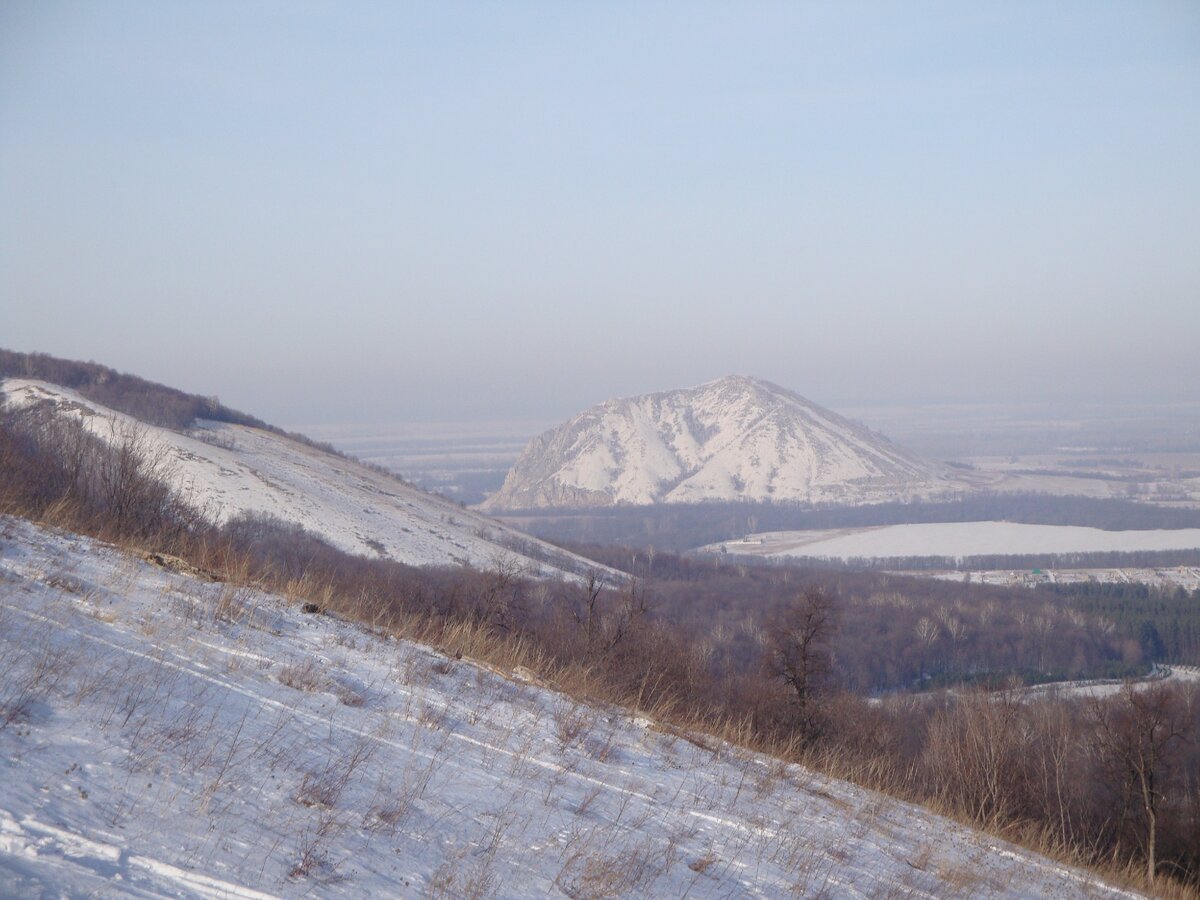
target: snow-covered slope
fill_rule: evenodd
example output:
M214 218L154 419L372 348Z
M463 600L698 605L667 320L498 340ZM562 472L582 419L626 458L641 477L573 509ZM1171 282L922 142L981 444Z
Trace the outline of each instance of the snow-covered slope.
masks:
M906 804L706 739L677 737L619 711L582 706L559 694L404 642L386 641L324 616L307 616L272 596L201 581L151 566L95 542L0 517L0 896L260 898L273 896L638 897L1099 897L1123 895L1083 872L1064 867Z
M69 389L37 381L10 379L0 383L0 392L13 404L51 403L64 415L80 416L95 435L108 439L131 425L142 430L149 454L161 458L167 476L191 503L219 522L247 512L266 513L311 530L343 550L371 556L381 555L412 565L470 565L486 569L503 556L522 562L529 575L580 573L595 565L438 496L428 494L360 464L270 432L233 424L200 421L189 435L144 424L83 398Z
M718 501L834 502L852 504L946 495L958 487L943 468L893 445L888 439L767 381L742 376L731 376L694 388L608 401L531 440L499 490L480 506L490 510Z

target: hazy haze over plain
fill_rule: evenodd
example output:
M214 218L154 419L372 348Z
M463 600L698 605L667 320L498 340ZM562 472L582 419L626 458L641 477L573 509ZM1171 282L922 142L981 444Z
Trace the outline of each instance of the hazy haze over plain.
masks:
M794 4L209 4L8 2L0 6L0 346L105 362L285 423L564 417L606 397L695 384L732 372L759 374L833 407L928 401L1200 401L1200 6L1194 3Z

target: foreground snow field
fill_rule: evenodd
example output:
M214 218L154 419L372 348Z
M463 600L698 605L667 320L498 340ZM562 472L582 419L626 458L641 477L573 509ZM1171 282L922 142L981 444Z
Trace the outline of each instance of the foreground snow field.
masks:
M837 559L911 557L964 557L989 555L1061 554L1095 552L1134 552L1200 548L1200 529L1110 531L1082 526L1041 525L989 521L978 522L907 524L824 530L770 532L750 535L743 539L710 545L701 550L712 552L724 547L730 553L759 556L798 556Z
M337 456L268 431L219 422L200 421L190 435L143 424L59 386L37 381L10 378L0 382L0 396L19 406L42 402L54 404L62 414L80 416L95 435L107 439L133 423L144 437L150 457L161 458L167 477L185 498L219 523L248 512L269 514L319 534L339 549L368 556L380 555L417 566L465 564L485 569L503 557L519 562L530 575L579 574L596 565L436 495L429 494L354 461Z
M403 642L384 640L327 616L303 615L276 597L198 580L149 565L89 539L45 531L19 519L0 520L0 896L52 895L218 897L319 896L785 896L1124 896L1089 876L882 796L713 741L684 739L617 710L592 708L540 687Z

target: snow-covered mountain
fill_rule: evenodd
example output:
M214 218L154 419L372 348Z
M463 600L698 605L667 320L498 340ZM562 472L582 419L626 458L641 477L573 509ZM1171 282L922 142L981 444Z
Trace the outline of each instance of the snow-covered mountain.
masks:
M68 389L44 382L11 378L0 382L0 397L15 405L50 404L64 415L79 416L93 433L106 440L130 427L138 429L150 455L160 460L164 474L188 501L219 523L245 513L268 514L312 531L342 550L370 556L381 556L417 566L464 564L486 569L502 558L516 561L529 575L544 576L584 572L596 565L436 495L428 494L380 471L273 432L236 424L199 420L189 433L148 425L89 400Z
M529 442L499 491L479 506L488 510L733 501L868 503L942 496L960 488L943 467L896 446L885 437L770 382L745 376L730 376L701 386L603 402Z
M785 897L1134 897L1095 877L897 800L699 735L684 735L619 709L592 707L541 686L521 669L504 673L324 616L305 615L284 598L159 569L100 542L0 518L0 897L113 897L266 900L273 897Z

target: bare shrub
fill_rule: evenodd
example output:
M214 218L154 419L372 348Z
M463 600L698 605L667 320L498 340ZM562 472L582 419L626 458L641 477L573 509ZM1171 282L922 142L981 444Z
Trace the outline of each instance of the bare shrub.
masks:
M364 738L359 740L351 749L348 756L331 757L320 770L306 772L295 795L295 801L304 806L313 807L330 810L336 807L345 789L359 768L369 761L375 750L375 742Z
M314 657L307 657L301 662L290 663L281 668L278 674L278 679L280 683L297 690L308 692L317 692L323 690L327 682L323 667Z
M247 587L233 583L225 583L221 587L214 604L213 611L213 618L217 621L229 624L237 624L253 617L256 606L255 601L255 592Z
M1024 804L1027 731L1019 726L1023 711L1021 700L1013 691L996 694L976 692L962 698L946 709L938 712L930 724L925 760L931 780L940 780L943 799L977 822L1005 821Z
M332 684L332 691L334 695L343 705L354 708L362 707L366 704L367 698L366 694L355 687L340 680L334 680Z
M589 727L582 737L582 747L585 753L597 762L606 763L610 761L616 752L616 743L617 729L616 724L610 721L599 736L595 735L593 729Z
M22 642L5 642L0 649L0 731L12 724L27 721L38 705L46 701L56 691L72 669L72 660L50 641L48 632L30 636Z
M21 409L0 409L0 510L50 521L116 540L143 542L174 543L204 527L203 518L168 487L170 472L167 450L151 444L143 427L131 421L112 422L106 439L91 434L81 420L83 413L73 414L48 403Z
M494 852L486 853L472 864L466 852L460 852L441 865L431 875L429 885L430 897L458 900L485 900L496 895L499 888L499 879L495 871Z
M597 712L589 706L572 701L565 697L557 699L552 710L552 716L555 727L555 732L562 752L580 742L589 735L595 726L597 718Z
M305 827L298 836L294 863L288 874L291 879L314 879L320 882L327 883L338 880L337 870L341 863L332 861L329 849L329 842L342 830L338 820L331 813L323 813L313 825Z
M411 808L411 803L404 796L387 796L380 801L371 805L363 817L363 828L372 833L386 832L393 833L408 814Z
M656 864L657 854L648 844L631 846L609 853L599 849L593 850L586 846L571 856L555 878L555 884L569 897L598 899L648 893L654 881L662 872L661 862Z

